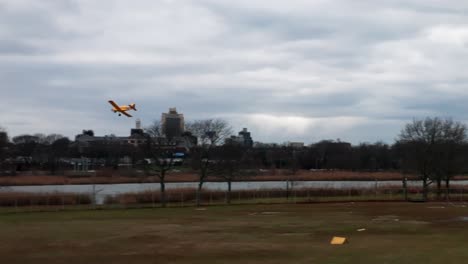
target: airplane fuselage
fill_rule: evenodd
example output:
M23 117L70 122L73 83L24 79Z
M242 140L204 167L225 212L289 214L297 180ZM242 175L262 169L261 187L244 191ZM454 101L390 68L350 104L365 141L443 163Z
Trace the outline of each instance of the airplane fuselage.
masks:
M124 111L128 111L131 110L131 107L126 105L121 105L123 106L119 106L120 110ZM115 112L120 112L119 109L118 109L114 107L112 110Z
M108 102L114 107L110 110L113 111L115 113L119 112L119 116L121 116L121 114L125 115L128 117L132 117L131 115L127 113L127 111L132 110L136 111L137 110L134 103L127 105L120 105L122 106L117 105L114 101L110 100Z

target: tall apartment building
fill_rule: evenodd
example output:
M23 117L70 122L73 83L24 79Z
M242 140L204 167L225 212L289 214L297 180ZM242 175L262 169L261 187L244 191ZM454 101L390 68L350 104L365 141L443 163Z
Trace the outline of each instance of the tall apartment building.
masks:
M238 136L234 136L234 135L229 138L228 137L225 141L226 144L238 144L245 147L252 147L253 145L253 141L251 135L251 133L247 131L247 128L243 128L243 130L238 133Z
M173 108L169 108L169 112L167 113L162 113L161 122L162 131L163 135L170 140L177 137L180 137L184 131L184 118L183 114L179 114L176 109L175 107Z

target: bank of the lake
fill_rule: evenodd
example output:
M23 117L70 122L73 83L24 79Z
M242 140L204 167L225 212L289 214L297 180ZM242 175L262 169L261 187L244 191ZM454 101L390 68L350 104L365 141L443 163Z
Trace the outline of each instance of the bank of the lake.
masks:
M0 186L50 185L59 185L70 184L74 185L83 184L108 184L131 183L154 183L159 181L158 177L145 176L142 171L97 171L85 173L67 172L63 172L58 175L51 175L46 172L23 172L13 176L6 176L0 177ZM316 171L302 170L298 171L294 174L287 170L259 170L255 172L238 179L238 181L261 181L283 181L287 180L298 181L372 181L376 180L381 181L390 180L399 181L405 177L409 179L416 179L415 175L404 175L399 172L363 172L332 170L328 171ZM196 172L183 172L175 170L167 174L166 178L166 182L176 183L181 182L198 182L198 176ZM219 178L214 176L209 176L207 181L214 182L218 182L223 181ZM458 176L454 179L464 179L468 180L467 176Z

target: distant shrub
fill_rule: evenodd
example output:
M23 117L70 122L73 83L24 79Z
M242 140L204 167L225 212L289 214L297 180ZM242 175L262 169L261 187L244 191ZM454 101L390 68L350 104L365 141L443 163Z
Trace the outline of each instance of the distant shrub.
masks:
M96 171L96 177L112 177L114 172L115 171L111 168L102 168L97 170Z
M87 204L91 204L91 200L90 196L85 194L63 193L53 192L55 193L32 193L10 192L0 193L0 206L35 206L39 205L43 206L50 205L72 205Z

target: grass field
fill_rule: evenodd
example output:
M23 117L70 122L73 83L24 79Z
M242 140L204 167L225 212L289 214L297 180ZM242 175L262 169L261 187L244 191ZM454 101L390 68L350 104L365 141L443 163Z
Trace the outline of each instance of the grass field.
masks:
M468 258L467 244L468 240L468 207L463 204L429 203L401 203L350 203L212 206L201 208L188 207L182 208L72 211L0 214L0 263L295 263L465 263ZM328 243L334 234L349 238L349 243L341 246L333 246ZM366 228L361 232L357 232L361 228Z

